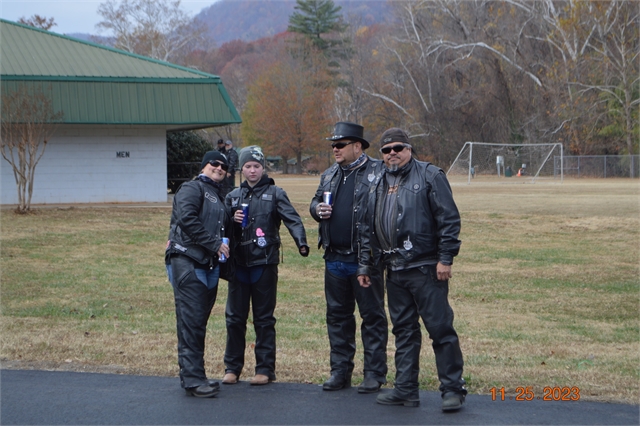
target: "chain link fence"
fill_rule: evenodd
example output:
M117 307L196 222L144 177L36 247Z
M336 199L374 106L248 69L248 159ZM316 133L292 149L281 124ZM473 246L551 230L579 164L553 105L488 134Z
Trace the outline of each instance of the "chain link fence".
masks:
M562 166L565 177L602 178L636 178L640 177L640 155L620 155L566 156L563 157L563 165L559 156L554 157L554 168L559 175Z

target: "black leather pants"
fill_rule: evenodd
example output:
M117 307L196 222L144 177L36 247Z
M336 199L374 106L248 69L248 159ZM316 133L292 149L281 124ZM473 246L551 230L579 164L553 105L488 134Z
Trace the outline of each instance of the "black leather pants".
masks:
M325 267L325 294L327 306L326 317L330 349L331 374L350 377L354 368L354 360L356 349L355 337L356 331L355 306L357 302L360 315L362 319L361 332L364 351L364 376L373 375L380 383L386 383L387 365L386 349L388 338L388 324L384 304L384 284L380 270L376 268L375 272L371 274L372 285L366 289L359 285L356 274L345 276L334 275Z
M267 375L270 379L275 380L276 346L276 336L274 311L276 306L277 292L278 269L277 265L265 265L262 274L249 282L242 282L238 277L239 270L229 284L229 289L226 310L227 342L224 358L225 371L235 374L240 377L243 368L246 343L246 331L250 305L252 309L254 330L256 335L255 352L256 362L255 373Z
M210 289L195 276L194 262L188 257L179 255L171 257L172 279L174 290L178 344L178 361L180 369L181 387L186 388L196 387L208 383L204 365L204 357L206 330L208 320L217 295L217 285Z
M454 314L448 302L448 281L437 281L436 265L394 272L387 270L387 291L389 312L393 327L392 331L396 338L396 352L395 356L396 372L395 390L398 395L409 398L419 398L418 389L420 352L422 339L419 318L422 319L432 341L438 375L441 384L439 389L442 393L452 391L465 394L463 373L463 359L457 334L453 327Z

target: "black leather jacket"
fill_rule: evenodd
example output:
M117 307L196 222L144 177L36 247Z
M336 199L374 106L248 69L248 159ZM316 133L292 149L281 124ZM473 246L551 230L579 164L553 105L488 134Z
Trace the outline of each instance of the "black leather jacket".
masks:
M172 253L182 254L188 256L198 263L212 265L217 263L217 253L222 243L221 238L225 236L225 231L231 222L231 218L228 213L223 201L220 197L220 189L213 185L200 179L196 179L183 184L174 196L173 207L166 253L167 259Z
M376 234L376 220L380 219L384 198L388 190L385 173L379 175L369 192L368 215L363 241L363 249L359 260L360 266L358 273L368 275L368 267L381 261L393 270L407 269L440 262L447 265L452 265L454 256L458 254L461 242L458 238L461 225L460 215L453 199L452 192L445 174L441 169L429 163L413 159L400 170L400 179L397 194L397 208L395 224L391 237L391 247L382 247L381 242ZM374 249L372 257L370 248Z
M354 193L353 227L350 231L352 244L351 251L355 253L359 252L361 244L360 245L362 225L366 217L365 213L370 186L377 180L377 175L381 173L383 164L381 160L374 159L368 156L368 159L364 166L360 167L356 172L356 181ZM330 239L329 224L328 220L321 220L316 210L317 205L323 201L323 193L328 191L336 195L336 189L339 185L339 181L341 177L339 166L336 162L322 174L319 185L310 205L310 214L319 223L318 248L322 247L326 250L330 247L331 243Z
M279 232L281 224L283 221L298 248L303 246L308 247L305 230L301 218L291 203L286 193L282 188L275 186L273 179L265 176L252 188L245 182L226 196L225 202L232 218L236 210L241 209L243 203L249 204L249 225L243 230L240 223L233 222L234 243L230 253L236 265L248 267L259 265L279 263L280 246L281 242Z

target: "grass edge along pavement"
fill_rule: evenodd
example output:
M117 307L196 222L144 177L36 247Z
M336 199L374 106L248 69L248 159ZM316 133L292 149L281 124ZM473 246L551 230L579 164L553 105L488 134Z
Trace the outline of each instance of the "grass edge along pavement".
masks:
M541 396L545 388L579 388L581 400L613 401L637 404L639 391L638 272L638 181L621 180L567 181L562 185L453 186L453 192L463 217L462 250L454 265L454 276L449 287L465 361L465 378L471 393L490 394L504 388L507 395L515 396L521 387ZM81 208L41 208L33 215L23 216L1 211L2 333L0 352L2 367L64 369L169 376L176 376L175 323L171 290L161 265L170 212L170 208L101 207ZM328 343L324 321L323 264L320 251L314 249L318 229L308 214L308 203L317 185L317 178L275 176L304 219L312 252L309 258L301 258L284 235L284 261L280 266L278 305L276 310L278 339L277 376L282 382L321 383L329 374ZM225 281L222 285L209 325L206 359L209 376L223 376ZM438 389L431 344L424 330L420 382L422 390ZM249 326L245 378L253 375L252 330ZM354 385L362 376L362 348L358 341ZM393 337L390 333L388 382L394 382Z

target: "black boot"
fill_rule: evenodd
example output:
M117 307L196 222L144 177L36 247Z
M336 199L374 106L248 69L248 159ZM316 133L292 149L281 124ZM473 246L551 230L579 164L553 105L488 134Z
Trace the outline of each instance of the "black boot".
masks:
M185 388L187 395L203 398L209 398L214 397L220 392L219 385L216 388L208 384L204 385L198 386L197 387Z
M373 393L378 392L380 388L383 383L377 379L375 375L371 374L365 374L365 377L362 383L358 388L358 393Z
M411 407L417 407L420 405L420 401L419 397L414 398L398 396L395 391L391 391L393 392L384 393L377 396L376 401L378 404L387 405L401 405Z
M328 380L324 382L323 386L323 390L328 391L333 391L351 387L351 376L346 376L338 374L333 374Z

